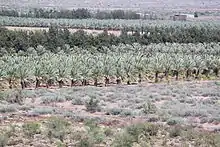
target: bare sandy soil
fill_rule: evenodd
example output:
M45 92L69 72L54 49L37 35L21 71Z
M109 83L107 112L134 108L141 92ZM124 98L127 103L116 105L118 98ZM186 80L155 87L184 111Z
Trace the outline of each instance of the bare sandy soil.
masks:
M5 26L5 28L7 28L9 30L14 30L12 31L17 30L32 31L38 31L43 30L47 31L50 29L47 27L17 27L9 26ZM82 30L88 33L89 34L95 35L103 33L103 30L99 30L85 29L81 29ZM120 36L121 32L122 31L108 30L108 33L111 34L115 35L116 36ZM69 31L72 33L74 33L80 30L80 29L72 29L70 27Z
M11 0L0 0L0 2L3 6L20 7L48 7L63 8L67 8L69 9L82 7L86 8L95 9L121 9L119 8L127 9L146 10L153 9L155 10L156 8L165 10L168 9L176 9L180 8L184 9L195 8L219 8L220 4L219 0L186 0L182 1L176 0L156 0L158 1L152 0L132 0L128 1L124 0L117 1L113 0L97 0L99 1L93 0L82 1L78 0L43 0L39 1L35 0L21 0L17 1Z

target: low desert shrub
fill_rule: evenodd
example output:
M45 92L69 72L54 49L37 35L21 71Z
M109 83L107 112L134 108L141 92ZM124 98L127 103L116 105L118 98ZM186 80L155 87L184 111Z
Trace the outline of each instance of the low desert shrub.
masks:
M122 133L118 135L115 137L115 139L113 143L114 145L112 146L117 147L132 147L134 142L135 142L134 138L130 135L126 133Z
M72 100L72 104L75 105L84 105L84 101L80 98L75 98L73 99Z
M47 107L49 108L43 107L39 108L35 108L31 110L33 114L42 115L48 114L52 114L56 111L55 110L54 108Z
M182 121L181 118L171 118L167 120L167 124L171 126L179 124L181 124Z
M8 143L8 139L9 139L7 134L1 134L0 137L0 147L6 147L7 143Z
M78 146L79 147L94 147L94 143L95 144L91 137L87 135L87 136L82 137L79 141Z
M53 138L53 137L58 139L63 142L65 136L68 131L69 125L69 123L65 120L62 118L54 117L50 119L49 119L47 123L47 135L50 139Z
M148 123L144 123L146 124L138 124L130 126L126 129L126 132L132 136L133 136L134 140L137 141L138 141L138 137L141 135L148 136L156 136L159 130L159 127L156 125Z
M169 127L168 133L169 131L169 135L172 139L173 138L180 136L181 134L182 129L181 126L175 126L170 128Z
M96 122L93 120L87 120L85 123L85 124L88 128L88 134L92 139L95 143L101 143L104 139L105 136L103 132Z
M107 110L106 114L109 115L118 115L122 113L122 109L114 108L113 109Z
M131 116L132 114L132 110L128 109L123 109L121 115L124 116Z
M0 111L1 113L5 113L16 112L17 110L17 106L15 105L0 105Z
M6 98L6 96L5 92L1 92L0 90L0 101L7 99Z
M100 110L99 104L99 100L98 100L94 97L89 97L91 98L87 101L86 101L85 105L87 110L88 111L92 113L93 113Z
M147 102L143 105L143 113L146 114L155 114L157 111L157 109L155 105L149 101Z
M110 137L108 136L113 136L114 133L112 129L108 128L107 127L104 131L105 136Z
M55 102L64 102L66 100L65 97L59 96L45 96L41 98L43 104L49 104Z
M22 92L22 90L20 90L16 89L16 90L11 91L7 94L6 101L12 104L15 104L16 103L20 105L23 105L25 98L26 98Z
M22 126L23 128L23 130L26 136L32 137L36 134L40 134L41 133L40 124L35 122L30 122L32 123L27 123Z

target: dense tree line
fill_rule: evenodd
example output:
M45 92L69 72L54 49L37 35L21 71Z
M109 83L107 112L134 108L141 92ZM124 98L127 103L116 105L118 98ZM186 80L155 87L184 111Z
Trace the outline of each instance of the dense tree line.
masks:
M0 10L0 15L3 16L23 17L38 18L58 18L77 19L86 19L90 18L103 19L140 19L140 15L133 11L116 10L108 11L102 11L98 10L98 11L93 13L87 9L83 8L81 8L70 10L62 10L48 9L50 10L39 8L41 9L38 9L34 8L36 9L31 9L27 12L19 12L15 10L10 10L4 9Z
M44 46L48 50L55 53L59 51L60 49L64 49L67 43L70 47L78 46L79 47L91 47L95 47L102 52L104 46L108 46L117 45L121 43L126 44L140 43L141 44L147 45L151 43L164 43L168 42L173 43L201 43L220 42L220 28L212 29L207 28L203 27L196 27L196 26L188 28L158 27L149 27L143 28L139 30L132 30L129 35L126 28L122 30L120 36L116 36L109 34L107 30L104 30L103 33L96 35L88 34L82 30L72 33L66 28L59 28L56 26L49 27L49 31L37 31L33 32L21 31L11 31L4 28L0 28L0 44L1 52L4 52L4 49L11 50L6 52L11 52L27 51L27 49L31 47L35 48L40 45Z

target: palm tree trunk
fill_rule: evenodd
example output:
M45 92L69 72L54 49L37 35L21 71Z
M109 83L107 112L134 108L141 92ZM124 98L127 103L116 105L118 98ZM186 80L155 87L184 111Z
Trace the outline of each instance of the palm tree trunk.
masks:
M110 82L109 78L106 76L105 77L105 86L107 86Z
M128 80L127 81L127 85L131 85L130 81L130 77L131 76L127 75Z
M159 82L158 81L158 78L159 72L157 72L159 71L155 72L155 83Z
M82 86L86 86L87 84L87 82L84 78L82 81Z
M216 76L217 78L219 74L219 69L217 67L216 69L215 67L214 72Z
M71 81L71 87L75 86L76 82L76 80L75 82L72 78Z
M59 80L58 82L59 84L59 88L62 88L63 86L63 80Z
M194 78L198 79L199 78L200 70L198 69L196 73L196 77Z
M49 88L49 80L46 80L46 88Z
M118 77L117 76L116 82L117 84L121 84L121 79Z
M21 83L21 88L24 89L26 87L25 84L24 80L22 79L21 78L20 85Z
M142 77L141 73L139 73L138 78L138 83L141 83L142 81Z
M36 83L35 88L38 89L36 88L40 87L40 81L37 77L36 79Z
M12 79L10 77L8 83L9 81L9 87L11 90L13 86L12 85Z
M96 78L94 78L94 86L98 86L98 79Z
M176 71L176 81L180 80L179 79L179 71Z
M169 70L166 70L164 75L167 81L169 80Z
M49 85L47 81L46 86L46 88L49 88Z
M188 79L190 75L190 71L191 70L187 69L186 74L186 79Z

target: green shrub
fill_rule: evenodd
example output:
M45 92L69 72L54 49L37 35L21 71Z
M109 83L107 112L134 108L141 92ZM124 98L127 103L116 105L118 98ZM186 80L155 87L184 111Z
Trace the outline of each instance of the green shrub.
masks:
M79 147L94 147L94 142L91 137L85 136L82 138L81 138L78 144Z
M5 113L16 112L17 111L16 107L18 106L15 105L0 105L0 111L1 113Z
M167 124L171 126L176 125L182 123L180 122L182 121L177 118L171 118L167 120Z
M123 109L122 113L120 114L123 116L131 116L132 115L132 111L128 109Z
M95 143L101 143L104 139L104 134L101 130L101 129L95 121L91 120L87 120L85 123L85 124L88 128L88 132L89 136L91 136Z
M133 136L135 136L137 138L138 135L143 134L146 136L156 136L158 132L159 128L159 126L153 124L147 123L143 123L145 124L139 124L133 125L127 128L127 132Z
M65 97L63 97L59 95L60 96L54 95L50 95L52 96L45 96L41 98L42 103L45 104L49 104L55 102L64 102L66 100Z
M104 131L105 136L113 136L114 132L109 128L106 128Z
M7 99L6 98L6 96L5 92L1 92L0 90L0 101L3 100Z
M6 97L7 102L12 103L12 104L16 103L20 105L23 105L24 103L25 97L23 93L22 94L22 90L19 90L18 89L10 91L7 95L7 99Z
M105 113L108 115L118 115L122 113L122 109L114 108L109 110Z
M43 108L36 108L32 109L32 111L34 114L45 115L46 114L50 114L54 113L55 109L53 108L49 108L51 107L46 108L42 107Z
M220 82L218 80L217 82L216 80L215 85L220 86Z
M174 126L176 127L171 127L168 132L169 132L169 136L172 138L177 137L181 135L182 128L179 126Z
M85 104L87 111L91 112L92 113L96 112L96 111L100 110L99 106L99 102L96 98L92 97L85 103Z
M23 125L23 130L26 136L32 137L36 134L40 134L41 133L40 124L39 124L35 122L30 122L32 123L27 123Z
M57 140L56 145L58 147L65 147L65 146L62 142L58 141Z
M0 147L5 147L7 145L9 137L8 139L8 136L5 134L1 134L0 137Z
M75 105L84 105L84 103L81 98L76 98L72 100L72 104Z
M113 143L113 146L116 147L132 147L134 142L135 142L134 138L130 134L124 133L119 134L121 135L117 135Z
M52 117L54 118L49 119L47 123L47 130L48 128L47 134L49 138L57 138L61 140L63 142L65 136L68 130L69 124L66 120L63 119L65 118Z
M155 114L157 110L155 105L153 104L149 101L143 105L143 113L146 114Z

